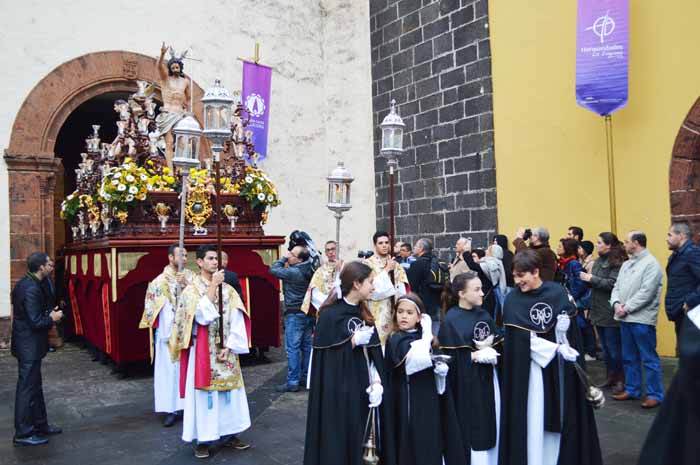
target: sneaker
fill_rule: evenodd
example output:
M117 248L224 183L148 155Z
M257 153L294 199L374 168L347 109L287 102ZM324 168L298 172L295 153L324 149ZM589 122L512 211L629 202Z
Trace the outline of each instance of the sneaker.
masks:
M197 444L194 448L194 454L196 458L204 459L209 457L209 446L206 444Z
M586 353L584 357L586 362L590 362L598 360L596 358Z
M233 448L237 450L245 450L250 449L251 445L243 442L235 435L223 444L224 447L229 447Z
M18 437L13 438L13 446L34 446L46 444L50 441L47 437L41 436L35 434L27 437L17 438Z

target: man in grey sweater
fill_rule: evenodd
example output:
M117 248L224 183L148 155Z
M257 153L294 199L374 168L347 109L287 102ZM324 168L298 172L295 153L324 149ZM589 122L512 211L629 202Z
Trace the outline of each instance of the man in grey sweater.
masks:
M614 309L616 320L620 321L621 327L622 356L625 375L625 391L612 397L617 400L640 399L642 382L641 364L644 365L646 384L646 398L640 406L647 409L656 407L663 401L664 395L660 360L656 350L656 328L663 282L663 271L657 259L646 249L647 241L646 235L640 231L631 231L623 243L630 258L622 266L612 292L610 302Z

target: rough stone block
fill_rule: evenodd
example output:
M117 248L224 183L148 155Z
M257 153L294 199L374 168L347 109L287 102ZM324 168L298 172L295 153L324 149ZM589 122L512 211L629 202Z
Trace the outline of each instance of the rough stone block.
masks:
M416 117L416 129L422 129L437 124L438 120L438 114L437 110L433 110L427 112L418 114Z
M425 214L419 216L419 227L421 233L441 233L445 231L445 213L438 213L436 214Z
M495 170L486 170L484 171L474 172L469 174L469 185L472 190L491 189L496 187L496 177Z
M430 95L439 91L439 77L435 76L421 81L416 84L416 97L421 98Z
M419 164L423 164L437 160L437 146L434 144L428 144L416 148L416 162Z
M452 139L444 142L440 142L438 146L439 157L440 159L456 157L460 155L460 139Z
M429 179L424 181L425 187L425 193L426 197L431 197L441 196L445 194L445 185L444 178L440 177L438 178Z
M398 4L398 10L399 16L404 16L408 14L421 8L422 3L421 0L401 0Z
M485 209L471 210L471 224L474 230L495 230L497 225L497 216L495 208L491 209Z
M416 29L408 33L404 34L400 37L400 49L403 50L407 48L415 46L423 40L422 33L422 29Z
M420 10L421 24L425 25L435 20L439 17L440 13L439 4L433 2L429 4Z
M485 26L487 23L485 18L483 18L467 24L455 30L455 47L459 48L466 45L471 44L480 40L488 37L488 30Z
M453 28L459 28L467 24L472 22L474 19L474 9L473 5L469 5L456 11L451 15L451 23Z
M453 51L453 35L450 31L437 37L433 41L433 49L436 56L449 52Z
M454 104L448 106L444 106L439 109L439 120L441 123L454 120L461 119L464 115L464 105L461 101Z
M469 188L469 174L457 174L455 175L446 177L446 192L447 194L467 191Z
M450 139L454 137L454 124L450 123L441 124L433 127L433 140L438 141L446 139Z
M413 66L413 49L410 49L397 54L392 57L392 68L394 73L404 70Z
M473 228L471 228L470 212L467 210L463 210L459 211L455 211L446 213L446 232L456 232L469 231Z
M404 33L409 32L419 27L420 23L420 17L419 12L415 12L408 15L403 18L403 22L402 24Z
M439 75L442 71L450 69L454 66L454 59L453 54L450 54L437 58L431 62L432 67L431 70L433 75Z
M440 93L436 93L423 98L419 101L421 113L422 112L428 111L436 108L440 106L442 101L442 97ZM433 124L435 123L430 123Z
M449 31L450 29L450 22L448 17L444 17L440 19L423 26L423 36L425 40L432 38Z
M417 46L415 48L414 58L415 64L419 64L429 60L433 60L433 46L432 41L428 41Z
M483 192L467 192L469 193L458 194L455 199L456 203L456 208L460 209L470 209L475 208L482 207L486 205L484 194Z

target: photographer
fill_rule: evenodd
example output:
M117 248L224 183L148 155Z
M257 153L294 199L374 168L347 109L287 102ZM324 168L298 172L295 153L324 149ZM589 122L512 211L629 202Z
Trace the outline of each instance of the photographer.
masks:
M284 318L285 322L285 342L288 361L288 374L286 384L279 386L277 390L281 392L299 392L300 381L305 382L308 368L311 349L312 335L315 324L315 318L304 313L301 309L304 298L315 270L308 250L300 245L296 245L280 259L273 263L269 271L274 276L282 280L285 306Z
M48 435L61 433L61 429L48 424L43 392L41 372L41 361L48 351L48 331L63 318L63 312L55 309L50 311L50 304L41 284L43 279L50 273L50 259L46 253L36 252L27 257L28 272L16 285L12 293L13 313L11 351L18 361L18 377L15 404L15 433L13 444L30 446L48 443Z
M557 259L556 255L551 249L549 245L550 234L546 228L540 226L532 230L520 227L516 234L516 239L512 242L515 248L516 254L523 250L530 249L535 251L539 257L541 263L540 276L543 281L554 281L557 268ZM529 245L525 243L529 240Z

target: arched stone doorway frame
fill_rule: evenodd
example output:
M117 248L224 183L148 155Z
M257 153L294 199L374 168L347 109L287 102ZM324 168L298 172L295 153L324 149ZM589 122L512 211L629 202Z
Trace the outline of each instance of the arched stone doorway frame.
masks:
M31 251L44 250L50 253L54 252L53 199L57 171L61 168L61 160L54 157L54 148L59 131L70 114L80 105L93 97L109 92L136 92L136 80L159 82L155 58L134 52L122 51L103 51L91 53L75 58L56 67L33 88L24 101L14 121L9 144L4 155L9 174L11 279L13 285L25 272L25 259ZM203 94L202 88L194 82L194 114L198 116L202 114L201 98Z
M698 98L693 105L682 124L675 140L671 158L669 184L672 221L681 221L689 223L696 236L700 231L700 98Z

